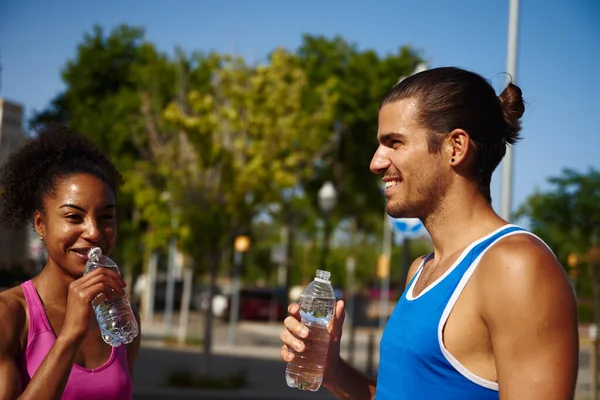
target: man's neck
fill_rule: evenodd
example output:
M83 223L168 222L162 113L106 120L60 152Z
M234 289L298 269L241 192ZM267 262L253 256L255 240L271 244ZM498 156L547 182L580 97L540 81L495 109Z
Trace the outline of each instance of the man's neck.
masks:
M435 260L442 260L462 250L472 243L506 224L504 220L498 216L486 199L478 191L464 193L460 196L450 194L440 203L435 212L424 218L423 222L431 237L433 243Z

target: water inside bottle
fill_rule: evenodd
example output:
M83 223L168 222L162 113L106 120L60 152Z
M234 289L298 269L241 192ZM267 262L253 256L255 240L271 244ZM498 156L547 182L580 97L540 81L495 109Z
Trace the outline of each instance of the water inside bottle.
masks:
M323 372L326 361L328 348L330 337L327 327L319 324L306 324L310 331L308 338L304 339L305 347L305 351L295 354L294 362L288 363L286 370L286 382L289 387L296 388L301 390L316 391L320 388L323 380Z
M300 312L303 322L315 323L327 325L333 316L336 299L328 297L315 297L303 295L300 298Z

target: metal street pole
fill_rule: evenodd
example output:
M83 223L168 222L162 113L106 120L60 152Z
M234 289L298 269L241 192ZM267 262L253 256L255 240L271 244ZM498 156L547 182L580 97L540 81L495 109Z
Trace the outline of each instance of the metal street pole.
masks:
M391 250L393 237L393 233L389 222L387 212L384 212L384 227L383 238L382 255L383 273L381 273L380 309L379 322L379 329L382 331L387 321L387 316L389 308L389 296L390 274L390 268Z
M193 272L192 268L188 267L183 269L183 289L181 305L181 309L179 323L178 340L180 344L185 344L187 336L189 320L189 306L191 301L192 289L193 276Z
M355 307L355 292L354 288L355 284L355 261L354 257L350 256L346 260L347 284L347 315L349 331L348 354L348 362L353 365L354 361L355 339L355 314L356 316Z
M229 329L228 342L231 346L236 344L236 335L237 325L239 317L239 303L240 281L240 276L242 260L243 254L238 251L234 251L234 273L232 289L232 294L230 308L230 314Z
M172 332L172 320L174 304L175 270L176 239L173 235L170 240L169 245L168 264L166 286L166 293L164 321L164 331L165 336L170 336Z
M250 238L244 235L240 235L235 238L234 245L234 273L230 309L230 316L228 341L231 346L236 344L237 325L239 318L240 278L243 260L243 253L247 252L250 248ZM209 307L209 312L212 312L212 303Z
M400 282L400 287L403 288L406 283L407 274L411 264L410 245L410 240L406 233L403 239L403 255L402 276Z
M148 270L145 290L144 297L144 320L147 322L152 322L154 314L155 290L157 270L158 255L156 251L153 251L150 256L148 263Z
M519 0L510 0L509 11L508 34L507 57L507 64L508 82L516 83L517 79L517 54L518 36L519 14ZM510 222L512 206L512 191L513 185L512 181L513 171L513 148L509 145L503 162L501 200L501 217Z

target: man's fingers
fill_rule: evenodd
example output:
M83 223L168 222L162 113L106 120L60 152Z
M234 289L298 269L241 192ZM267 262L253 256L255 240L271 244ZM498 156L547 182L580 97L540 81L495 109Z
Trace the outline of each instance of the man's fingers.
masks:
M288 346L297 352L301 352L305 350L305 346L303 342L292 334L289 330L283 330L280 335L280 339L286 347L287 346Z
M288 346L284 344L281 349L280 352L280 358L284 361L288 362L292 361L295 357L295 355L290 351L289 350Z
M292 316L288 316L284 321L284 324L287 329L292 332L298 336L302 338L306 338L308 336L309 332L308 328L299 321Z
M300 316L299 314L300 308L298 304L294 303L293 303L288 306L288 312L292 317L293 315L296 319L300 320Z
M337 318L341 320L343 322L345 318L345 304L343 300L339 300L338 302L337 300L335 312Z
M343 325L345 318L345 305L343 300L339 300L336 304L334 312L334 317L330 323L329 327L331 335L335 337L341 337Z

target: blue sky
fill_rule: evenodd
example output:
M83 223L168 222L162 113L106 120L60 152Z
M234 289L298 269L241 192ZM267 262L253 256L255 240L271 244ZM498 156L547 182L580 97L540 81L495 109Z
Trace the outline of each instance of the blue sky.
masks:
M73 57L84 33L97 23L108 29L123 23L144 27L147 39L164 51L171 52L177 44L186 50L213 50L238 53L250 60L260 60L275 47L282 46L293 50L300 44L302 33L342 36L362 49L371 48L382 54L393 52L400 46L408 44L419 50L431 67L454 65L478 72L490 80L499 93L505 84L507 36L508 0L423 0L369 1L305 0L301 2L264 0L251 1L205 0L174 1L134 0L125 1L105 0L101 2L60 0L1 0L0 5L0 51L2 66L2 84L0 96L22 103L30 116L32 111L42 109L63 87L59 73L67 60ZM514 187L513 208L522 203L534 190L547 188L546 179L557 174L566 166L583 172L590 167L600 168L600 2L596 0L521 0L517 84L522 87L528 107L523 120L523 141L516 146L514 156ZM499 206L500 166L491 182L495 207Z

